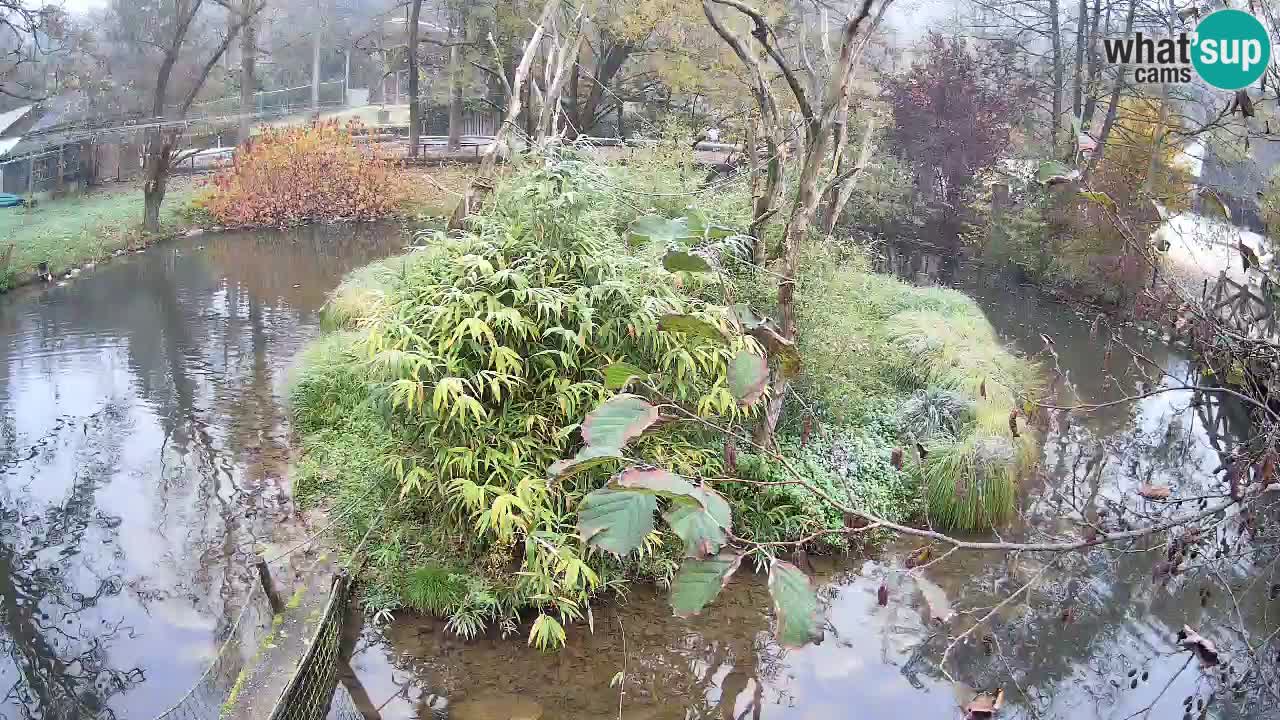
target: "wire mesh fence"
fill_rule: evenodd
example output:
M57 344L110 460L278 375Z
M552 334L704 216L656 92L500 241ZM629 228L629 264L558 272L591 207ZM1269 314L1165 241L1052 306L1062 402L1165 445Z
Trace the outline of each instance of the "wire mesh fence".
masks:
M342 623L346 615L349 583L346 574L339 574L334 577L330 595L314 635L289 684L284 691L271 715L271 720L323 720L330 715L331 705L335 697L339 667L342 663L341 650ZM355 711L349 696L344 691L345 702ZM338 716L345 718L360 718L358 714Z
M178 702L158 716L156 720L218 720L232 700L243 673L251 667L253 660L272 628L273 614L270 600L261 584L255 582L239 614L230 627L215 658L197 683Z
M335 689L326 720L365 720L365 716L358 708L354 700L343 685L338 684Z

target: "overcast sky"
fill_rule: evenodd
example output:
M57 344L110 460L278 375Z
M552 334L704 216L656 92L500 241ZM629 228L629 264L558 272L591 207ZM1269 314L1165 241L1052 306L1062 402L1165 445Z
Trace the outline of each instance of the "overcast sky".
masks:
M87 10L104 7L107 5L108 0L62 0L62 4L65 9L72 13L79 14Z

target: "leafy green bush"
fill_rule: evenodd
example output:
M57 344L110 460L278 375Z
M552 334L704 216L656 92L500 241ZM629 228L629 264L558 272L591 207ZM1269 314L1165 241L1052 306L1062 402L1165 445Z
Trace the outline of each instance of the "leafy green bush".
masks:
M531 605L541 612L530 641L542 647L558 644L564 622L580 618L591 594L620 585L628 575L668 576L672 566L664 559L660 534L649 539L649 552L627 564L585 549L573 523L579 500L606 480L607 467L550 481L547 468L579 447L579 426L585 414L610 394L601 369L620 359L653 373L663 394L713 417L741 414L725 385L726 363L734 350L691 335L658 331L659 317L686 312L719 322L676 287L675 275L628 255L613 229L613 207L572 162L519 174L499 189L469 235L434 238L434 249L351 276L330 304L331 326L359 326L361 340L352 347L314 349L293 395L310 462L349 467L376 487L375 497L394 506L386 535L371 552L378 577L372 594L388 607L406 605L449 614L453 628L470 635L492 622L514 630L518 610ZM669 428L636 444L639 457L693 475L715 467L720 453L696 428ZM363 420L376 418L377 429L357 427L377 453L353 446L347 458L334 457L339 441L318 449L311 438L346 431L350 424L331 409L341 407ZM381 474L390 474L391 495Z

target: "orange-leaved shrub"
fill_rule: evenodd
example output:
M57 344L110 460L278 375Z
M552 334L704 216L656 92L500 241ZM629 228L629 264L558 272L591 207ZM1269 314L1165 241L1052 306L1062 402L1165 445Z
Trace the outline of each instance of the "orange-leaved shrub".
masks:
M398 161L370 144L357 145L353 136L360 129L357 123L320 122L313 125L263 129L248 146L239 148L232 163L218 171L210 182L213 191L199 200L197 206L219 223L232 226L255 225L287 225L310 221L347 220L369 220L392 215L407 196L407 183Z

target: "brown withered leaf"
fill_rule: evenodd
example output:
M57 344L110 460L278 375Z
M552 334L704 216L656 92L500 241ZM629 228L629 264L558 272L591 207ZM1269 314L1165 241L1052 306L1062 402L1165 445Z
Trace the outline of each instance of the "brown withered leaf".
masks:
M1138 487L1138 494L1147 499L1152 500L1161 500L1169 498L1171 494L1171 488L1168 486L1160 486L1144 483Z
M813 430L813 420L811 416L806 416L803 421L802 425L801 440L801 446L802 448L806 447Z
M1259 472L1256 480L1264 487L1270 484L1275 475L1277 464L1280 463L1280 456L1274 448L1267 450L1262 459Z
M732 473L736 473L736 445L732 438L726 438L724 445L724 462L726 471Z
M882 583L879 587L877 594L878 604L880 606L887 606L889 598L889 591L886 584Z
M1236 461L1231 463L1226 472L1226 480L1228 484L1230 497L1237 502L1243 498L1243 490L1241 480L1242 471L1240 462Z
M966 705L965 710L969 718L989 718L999 711L1002 706L1004 698L1004 692L1002 688L994 692L986 692L980 693Z
M1216 666L1219 662L1219 655L1216 646L1212 641L1205 638L1185 624L1183 628L1177 635L1178 643L1181 648L1193 651L1205 667Z
M916 448L920 460L925 460L928 456L928 451L920 442L915 442Z
M902 470L903 464L903 450L900 448L894 448L891 455L891 463L894 468L898 470Z
M906 567L910 569L926 563L931 555L931 550L930 546L923 546L918 548L909 555L905 562Z
M987 398L986 382L984 377L980 384L979 391L980 398L985 399Z
M1008 422L1010 431L1013 438L1020 438L1017 420L1019 414L1017 408L1010 411Z

